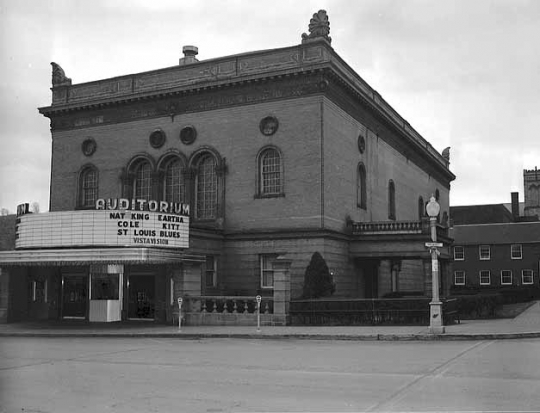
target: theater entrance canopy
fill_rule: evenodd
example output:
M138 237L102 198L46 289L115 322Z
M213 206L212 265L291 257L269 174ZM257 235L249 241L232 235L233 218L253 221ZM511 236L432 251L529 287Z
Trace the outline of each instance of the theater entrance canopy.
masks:
M83 266L97 264L120 264L127 265L150 264L172 264L179 263L183 261L201 261L200 257L192 254L187 254L181 250L171 250L155 248L82 248L80 249L45 249L8 251L0 252L0 267L27 266Z

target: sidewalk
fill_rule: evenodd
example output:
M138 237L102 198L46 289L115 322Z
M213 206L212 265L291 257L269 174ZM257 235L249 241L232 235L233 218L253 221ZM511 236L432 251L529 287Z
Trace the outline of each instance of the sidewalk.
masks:
M263 326L259 333L256 327L206 326L184 326L179 330L178 326L162 325L146 322L94 323L66 321L0 324L0 337L120 337L197 339L214 338L285 339L353 340L410 340L479 340L529 338L540 338L540 301L536 301L520 315L512 319L464 320L460 324L446 325L446 333L439 335L430 334L427 326L303 326L269 327Z

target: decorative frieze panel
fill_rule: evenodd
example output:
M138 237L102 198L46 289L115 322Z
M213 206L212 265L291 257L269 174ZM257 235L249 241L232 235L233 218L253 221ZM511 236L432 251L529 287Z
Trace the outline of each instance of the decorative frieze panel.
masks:
M166 92L170 89L177 89L196 84L229 79L237 79L243 76L278 71L282 72L297 71L303 68L305 63L313 64L317 63L330 62L332 57L327 45L316 43L308 45L254 53L193 64L168 68L160 70L75 85L67 84L53 87L52 105L56 106L98 101L102 99L121 98L128 98L142 93L157 92Z
M235 59L228 61L208 64L200 63L190 66L184 66L171 70L147 73L141 74L136 76L134 90L136 93L154 91L185 86L224 78L228 78L236 74Z
M69 88L69 94L67 103L76 103L82 101L88 101L90 96L92 101L101 98L109 98L124 95L132 92L132 78L122 78L120 79L114 79L87 84L73 86ZM64 102L56 102L60 104Z
M94 111L91 116L86 112L76 112L52 117L51 129L56 130L66 130L97 125L124 122L140 119L167 116L172 118L179 114L203 111L241 105L254 104L272 100L294 97L299 97L324 91L326 84L321 73L294 77L287 77L280 79L275 79L271 82L246 83L232 88L201 91L197 93L184 94L182 97L165 99L157 101L142 101L112 108L104 108L99 111Z
M311 46L302 48L302 61L311 63L315 62L330 61L330 56L327 52L327 48L320 46Z
M269 70L275 70L296 67L300 61L299 55L299 51L297 50L287 50L280 53L274 53L264 56L248 56L238 59L238 68L239 74L248 74L254 72L263 72Z

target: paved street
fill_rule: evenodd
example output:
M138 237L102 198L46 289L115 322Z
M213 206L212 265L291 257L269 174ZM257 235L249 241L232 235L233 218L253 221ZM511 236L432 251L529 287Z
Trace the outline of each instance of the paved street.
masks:
M210 339L200 340L183 340L171 338L30 338L2 337L0 343L0 412L154 412L301 411L472 411L538 411L540 390L540 339L426 342L386 342L366 341Z

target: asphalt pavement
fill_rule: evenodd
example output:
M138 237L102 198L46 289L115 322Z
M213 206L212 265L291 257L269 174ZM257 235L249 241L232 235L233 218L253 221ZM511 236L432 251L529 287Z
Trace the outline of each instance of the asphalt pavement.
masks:
M341 340L384 340L388 341L407 340L425 341L430 340L478 340L536 338L540 338L540 301L536 301L516 318L460 320L461 322L445 326L445 334L431 334L427 326L404 326L398 325L386 326L262 326L259 331L256 326L183 326L158 324L151 322L142 322L92 323L67 320L0 324L0 337L14 336L20 337L160 337L186 339L223 338L298 339Z

